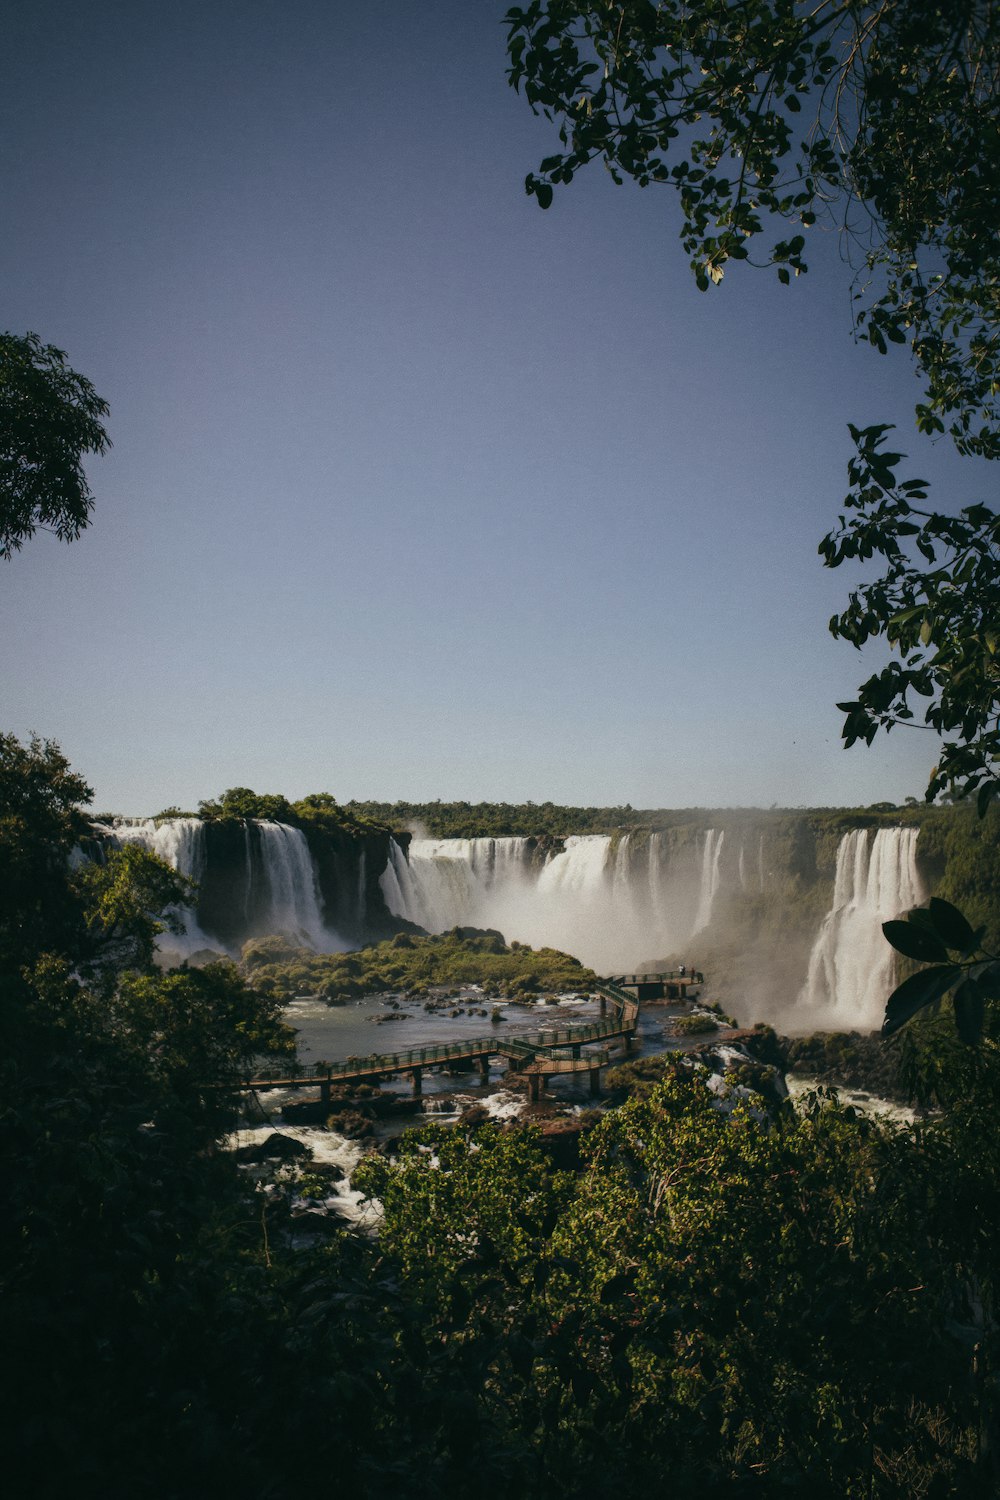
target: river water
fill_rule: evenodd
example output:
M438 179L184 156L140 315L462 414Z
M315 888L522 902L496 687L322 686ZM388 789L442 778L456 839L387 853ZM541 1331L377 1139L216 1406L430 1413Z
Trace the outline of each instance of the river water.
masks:
M448 1009L426 1012L423 1000L408 1000L399 995L376 996L332 1006L318 999L295 1000L285 1009L285 1019L296 1031L299 1062L307 1076L322 1062L482 1037L497 1037L554 1026L586 1025L600 1019L599 1001L571 993L521 1002L486 999L479 986L467 986L448 1000ZM230 1138L230 1145L240 1146L265 1139L276 1127L310 1147L315 1164L338 1166L345 1175L314 1208L334 1212L365 1231L376 1227L379 1213L350 1188L349 1175L373 1142L348 1139L335 1130L278 1122L284 1104L298 1097L315 1096L315 1085L305 1080L301 1090L264 1091L256 1097L273 1123L249 1125ZM421 1113L377 1122L376 1140L431 1122L450 1123L473 1105L482 1105L494 1119L517 1118L527 1107L526 1094L505 1087L501 1070L507 1064L497 1061L486 1084L477 1072L423 1071ZM679 1043L669 1035L668 1017L678 1012L675 1007L647 1006L640 1013L638 1035L633 1057L674 1048ZM547 1078L545 1089L569 1109L591 1105L586 1074ZM380 1085L383 1092L410 1095L412 1082L403 1074ZM500 1013L496 1025L490 1020L495 1009Z

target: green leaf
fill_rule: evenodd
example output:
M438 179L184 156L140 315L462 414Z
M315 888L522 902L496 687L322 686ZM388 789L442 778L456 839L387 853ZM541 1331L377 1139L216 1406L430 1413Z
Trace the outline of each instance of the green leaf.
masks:
M979 992L984 999L1000 999L1000 963L994 962L975 967L972 976L975 980Z
M977 935L961 911L949 902L938 897L931 897L928 913L935 930L947 947L967 954L977 946Z
M618 1274L613 1277L602 1287L599 1300L603 1304L610 1303L635 1292L636 1273L634 1270Z
M961 978L962 970L953 964L924 970L906 979L888 998L881 1035L888 1037L897 1031L921 1009L939 999Z
M890 921L882 924L882 930L887 940L895 950L917 961L937 963L947 962L948 954L947 947L935 933L928 930L925 926L905 921Z
M956 1025L961 1040L968 1045L977 1045L982 1035L985 1007L984 998L974 980L967 978L957 988L953 997Z

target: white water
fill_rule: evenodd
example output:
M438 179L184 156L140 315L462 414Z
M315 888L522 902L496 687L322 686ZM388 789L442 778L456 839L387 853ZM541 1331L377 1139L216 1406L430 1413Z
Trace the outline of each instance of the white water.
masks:
M206 854L203 821L193 817L177 817L156 822L151 819L117 818L110 823L97 825L98 830L119 845L128 842L139 843L169 864L181 874L196 881L200 880L204 871Z
M720 880L720 862L725 831L709 829L705 835L698 906L695 917L694 932L700 932L710 924L714 902L718 891Z
M350 1176L365 1152L358 1142L346 1138L333 1130L276 1123L263 1126L242 1128L226 1138L223 1144L231 1149L259 1144L275 1133L291 1137L309 1147L314 1163L339 1166L344 1175L338 1182L330 1183L327 1197L315 1204L310 1200L295 1200L293 1206L303 1213L319 1207L332 1211L361 1228L369 1228L378 1217L369 1202L350 1187Z
M886 999L896 983L895 957L881 930L881 925L922 902L923 894L916 866L917 828L878 829L869 846L870 831L858 828L844 835L838 850L833 901L812 950L806 983L796 1005L804 1026L811 1030L821 1026L875 1029L881 1024Z
M434 932L442 932L454 926L499 926L489 915L495 906L505 908L530 882L531 845L526 838L411 840L408 859L393 840L390 865L382 878L382 890L392 911Z
M303 831L277 822L259 821L245 823L244 875L240 897L243 907L246 936L282 934L298 944L324 951L344 946L323 922L320 895L311 854ZM113 843L137 842L180 872L198 883L206 874L206 827L199 818L185 817L160 820L118 819L96 827ZM186 929L183 935L163 934L160 949L184 957L200 949L225 950L219 939L202 931L193 907L178 911Z
M117 818L110 823L95 825L98 831L117 846L130 842L140 844L189 879L199 883L204 873L206 861L206 845L203 821L193 817L164 820ZM185 957L199 950L220 948L218 941L205 934L199 926L195 907L180 907L175 910L185 928L182 934L163 933L159 946Z
M263 934L279 933L287 935L299 943L317 949L329 948L334 940L323 924L319 893L312 859L305 836L301 830L277 822L259 821L256 825L260 838L264 887L263 915L257 915L256 924Z
M668 839L657 833L643 838L622 834L613 851L610 835L571 835L557 853L541 856L525 838L412 840L407 857L395 842L380 884L390 911L437 933L457 925L498 929L508 940L563 949L600 972L628 971L644 960L680 951L698 928L707 925L720 881L721 832L710 830L670 864Z

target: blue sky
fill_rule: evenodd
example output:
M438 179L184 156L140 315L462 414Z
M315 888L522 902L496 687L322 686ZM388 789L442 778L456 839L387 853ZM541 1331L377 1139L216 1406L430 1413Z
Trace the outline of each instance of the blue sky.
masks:
M857 573L824 571L815 552L844 495L849 422L897 421L914 471L938 483L938 503L990 497L984 469L916 436L911 419L917 387L905 357L882 358L851 340L848 278L833 241L814 232L813 270L789 289L741 267L709 295L696 291L677 240L677 209L667 192L619 189L595 166L543 213L523 192L524 175L554 148L553 130L506 87L502 4L238 0L36 2L9 17L0 73L0 326L55 342L111 403L112 454L89 467L97 504L92 528L72 547L38 536L0 572L2 727L54 737L95 788L98 807L146 813L242 785L299 796L632 802L634 806L855 804L922 794L935 744L910 730L845 754L836 707L875 666L825 631Z

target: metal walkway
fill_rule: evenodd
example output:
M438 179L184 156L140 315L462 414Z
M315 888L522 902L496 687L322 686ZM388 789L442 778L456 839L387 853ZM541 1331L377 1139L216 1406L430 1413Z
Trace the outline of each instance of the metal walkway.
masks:
M511 1071L528 1078L530 1097L539 1098L542 1078L560 1073L590 1071L592 1092L599 1092L599 1069L609 1061L608 1051L593 1044L622 1037L629 1052L638 1023L639 1000L613 981L601 981L595 990L604 1012L610 1005L613 1014L597 1022L521 1033L494 1034L395 1052L354 1056L322 1066L316 1073L277 1077L262 1075L245 1080L245 1087L258 1091L318 1084L321 1101L329 1102L332 1085L380 1080L401 1074L412 1076L415 1095L421 1093L423 1068L462 1060L478 1062L484 1076L488 1075L490 1057L506 1057ZM594 1049L583 1053L584 1046Z

